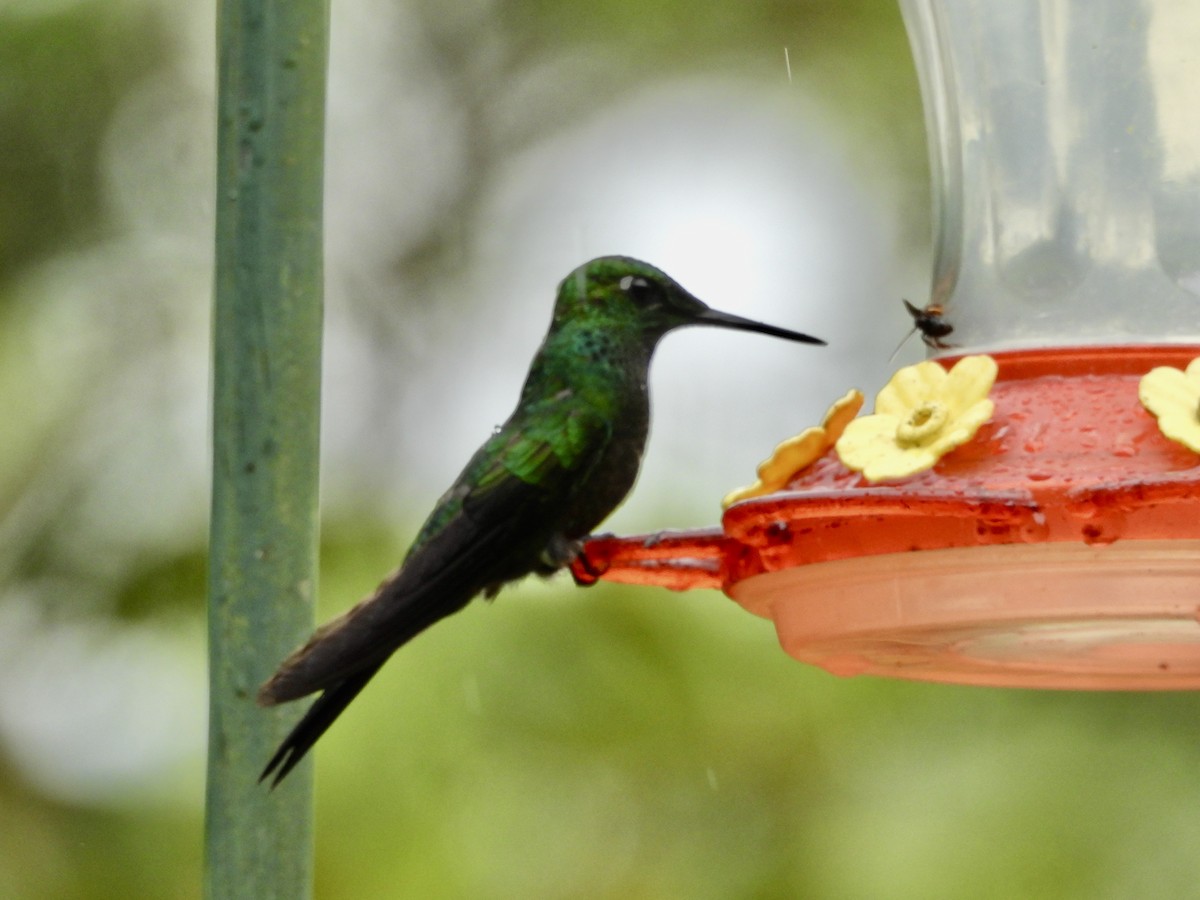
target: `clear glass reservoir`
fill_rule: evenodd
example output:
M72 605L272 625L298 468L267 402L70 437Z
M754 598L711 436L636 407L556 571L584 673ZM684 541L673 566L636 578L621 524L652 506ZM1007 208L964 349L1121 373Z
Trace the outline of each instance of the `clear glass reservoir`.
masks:
M1016 347L1105 343L1200 343L1200 4L1189 0L901 0L925 102L935 194L936 256L931 302L941 306L954 329L953 345L966 353Z

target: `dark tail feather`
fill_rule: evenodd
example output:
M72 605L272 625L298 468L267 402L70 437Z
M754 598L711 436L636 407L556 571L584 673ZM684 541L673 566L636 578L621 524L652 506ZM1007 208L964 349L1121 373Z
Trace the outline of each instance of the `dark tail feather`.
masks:
M386 659L350 676L338 684L325 690L309 708L303 717L287 736L266 766L259 779L260 783L275 773L270 788L275 788L300 761L376 673Z

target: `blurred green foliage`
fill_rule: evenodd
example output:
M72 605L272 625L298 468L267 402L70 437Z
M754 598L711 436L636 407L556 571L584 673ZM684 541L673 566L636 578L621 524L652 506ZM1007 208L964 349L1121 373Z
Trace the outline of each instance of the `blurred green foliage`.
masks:
M153 6L128 3L89 3L47 4L43 13L35 3L11 4L0 13L0 178L6 189L0 195L0 283L14 276L30 260L77 245L104 232L106 225L100 187L98 156L108 122L119 100L131 85L163 64L168 54L167 35L155 20Z
M671 594L601 585L584 592L563 579L507 590L494 604L478 603L404 649L319 746L317 897L562 897L1113 898L1196 894L1198 697L1190 695L1098 695L1004 691L834 678L794 663L779 650L771 629L716 593ZM203 439L211 200L201 145L211 140L212 8L172 0L80 1L0 7L0 409L8 423L0 454L0 898L199 897L204 705L201 686L206 496ZM827 102L828 119L858 147L887 147L892 211L915 249L929 229L922 122L898 10L877 0L705 5L617 0L582 7L552 2L369 4L333 4L335 37L344 17L363 16L402 35L469 137L466 164L393 255L407 289L388 296L410 314L427 296L420 291L463 264L457 244L485 187L512 154L643 84L694 75L780 80L787 46L793 79ZM339 612L396 565L425 508L383 511L347 473L327 470L320 615ZM175 115L202 123L198 136L184 130L154 159L113 159L144 145L121 130L165 128ZM493 121L497 101L541 72L542 88ZM373 330L386 316L362 299L349 310ZM439 488L415 474L409 495L428 506ZM400 436L411 444L439 439L436 423ZM358 438L361 454L395 448L369 433ZM147 191L143 220L120 186ZM380 353L390 367L423 337ZM144 652L157 646L162 671L146 670ZM561 60L592 74L564 80Z

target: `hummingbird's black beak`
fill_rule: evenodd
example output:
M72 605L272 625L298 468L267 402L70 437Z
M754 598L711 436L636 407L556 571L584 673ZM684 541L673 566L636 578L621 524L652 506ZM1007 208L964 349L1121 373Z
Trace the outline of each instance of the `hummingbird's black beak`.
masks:
M752 332L776 337L797 342L819 345L826 345L825 341L815 337L710 308L706 308L695 314L693 320L695 324Z

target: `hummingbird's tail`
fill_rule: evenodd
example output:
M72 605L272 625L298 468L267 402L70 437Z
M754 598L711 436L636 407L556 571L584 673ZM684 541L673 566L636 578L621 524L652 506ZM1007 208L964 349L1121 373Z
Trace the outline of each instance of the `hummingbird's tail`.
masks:
M416 565L406 564L397 574L379 586L375 594L316 631L309 641L285 660L276 673L258 690L259 705L272 706L323 691L271 758L259 780L264 780L274 773L272 787L277 786L339 716L396 649L439 620L463 608L477 589L474 584L451 578L429 576L418 557Z
M419 568L406 565L379 586L375 593L345 613L318 628L303 646L292 653L257 693L258 705L271 706L298 699L321 690L338 689L363 670L372 673L400 647L431 625L461 609L479 589L477 585L450 583L429 577Z
M381 667L385 659L348 677L336 685L327 688L313 704L284 740L259 777L259 783L274 774L270 787L275 788L299 762Z
M546 497L568 496L567 484L550 491L545 485L524 481L493 460L491 443L469 468L428 521L399 570L381 584L373 594L342 615L318 629L306 643L288 657L257 693L259 705L271 706L322 692L269 762L261 779L274 774L276 785L306 753L397 649L438 621L462 609L478 592L493 594L500 585L543 567L540 556L553 531L546 523L561 514ZM524 451L558 464L558 457L540 442L525 438L517 444ZM471 488L473 478L485 486ZM561 468L563 479L572 473Z

